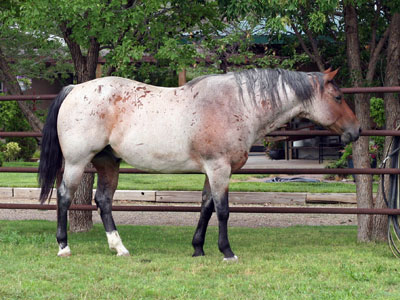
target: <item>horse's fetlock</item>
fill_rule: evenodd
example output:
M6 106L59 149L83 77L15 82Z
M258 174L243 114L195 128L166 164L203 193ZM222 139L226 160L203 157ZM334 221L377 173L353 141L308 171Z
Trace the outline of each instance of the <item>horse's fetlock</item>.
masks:
M202 247L200 248L195 248L195 250L192 256L193 257L205 256L205 254L203 249Z
M60 247L64 248L63 247L67 246L67 233L62 231L58 231L56 235L56 237L57 241L60 246Z
M204 245L204 239L202 239L199 237L195 237L192 241L192 246L195 248L202 248Z
M68 245L67 246L63 248L60 245L59 250L57 256L62 257L66 257L71 256L71 251Z
M220 252L222 252L223 253L225 257L230 257L234 255L232 250L231 249L230 244L228 240L222 240L218 241L218 245Z

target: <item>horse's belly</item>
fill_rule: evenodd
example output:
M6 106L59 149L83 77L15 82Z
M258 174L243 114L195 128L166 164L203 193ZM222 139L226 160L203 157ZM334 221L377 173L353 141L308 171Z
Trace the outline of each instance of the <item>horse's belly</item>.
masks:
M171 173L188 172L197 172L202 169L199 165L190 155L190 150L189 139L182 135L182 130L176 130L171 126L168 131L164 129L169 126L160 127L155 124L152 125L148 124L147 128L140 126L140 128L135 128L128 133L127 130L125 137L118 141L111 138L110 145L118 156L131 165L139 169L147 171Z
M148 171L177 173L180 172L196 172L201 171L201 166L190 156L190 142L192 133L192 129L186 113L180 109L170 110L164 113L160 107L160 113L157 113L157 109L148 107L146 111L142 110L125 116L124 120L129 120L129 122L120 122L113 130L110 135L109 142L117 155L136 168Z
M138 169L151 172L174 173L193 172L197 172L201 171L201 167L198 163L187 156L183 153L175 153L168 151L160 151L162 150L153 151L149 149L132 149L131 153L122 153L121 156L118 152L117 154L128 163Z

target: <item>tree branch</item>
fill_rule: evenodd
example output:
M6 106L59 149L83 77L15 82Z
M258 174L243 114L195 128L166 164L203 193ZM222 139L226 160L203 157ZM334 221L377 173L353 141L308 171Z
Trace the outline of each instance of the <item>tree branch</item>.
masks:
M3 81L6 82L8 90L13 95L21 95L22 91L16 78L12 71L6 58L0 47L0 76ZM22 101L16 101L23 114L34 131L42 131L43 127L43 123L39 119L32 111L28 104Z
M301 46L308 56L317 64L318 68L321 72L325 70L324 65L318 51L316 43L313 39L310 39L311 44L313 49L313 54L310 50L306 45L302 36L293 22L292 24L292 29L293 29L298 40Z
M308 29L306 29L306 33L310 41L311 45L314 55L314 59L320 71L323 72L325 69L323 61L318 49L318 46L316 40L314 39L312 34L310 30Z
M315 61L315 57L314 56L308 48L305 43L302 37L302 36L298 30L294 23L292 23L292 29L293 29L298 40L303 49L310 58Z
M380 15L381 9L381 3L378 1L376 1L377 9L375 10L374 17L371 23L371 40L369 45L369 49L371 54L375 52L376 44L376 35L377 29L378 19Z
M78 73L78 71L81 67L80 66L85 63L84 62L84 58L80 48L79 44L74 41L71 37L72 33L72 29L70 28L66 22L62 22L60 25L61 32L62 30L63 37L71 53L72 58L74 63L75 69Z
M390 31L390 26L388 26L385 31L382 38L379 41L377 45L374 49L373 53L371 53L370 58L368 65L368 68L366 76L367 83L371 83L373 79L375 73L376 67L379 57L380 54L388 38Z
M313 53L314 60L318 67L322 73L325 69L324 64L321 56L319 52L317 43L313 36L313 35L308 25L307 14L304 10L304 7L300 6L301 15L304 20L304 24L305 32L306 34L309 39Z

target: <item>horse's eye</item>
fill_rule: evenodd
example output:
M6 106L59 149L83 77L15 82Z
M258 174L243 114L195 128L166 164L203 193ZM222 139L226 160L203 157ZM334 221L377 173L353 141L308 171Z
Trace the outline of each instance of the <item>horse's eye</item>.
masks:
M342 96L340 95L336 96L335 97L336 101L341 102L342 98Z

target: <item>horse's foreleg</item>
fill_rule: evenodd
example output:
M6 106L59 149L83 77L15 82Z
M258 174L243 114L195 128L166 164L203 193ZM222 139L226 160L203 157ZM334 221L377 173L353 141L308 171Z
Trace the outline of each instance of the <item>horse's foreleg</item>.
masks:
M219 249L224 255L224 260L237 260L237 256L233 252L231 249L228 237L228 226L229 212L228 191L229 181L231 173L231 169L229 165L223 165L216 164L212 169L207 172L209 179L212 195L218 220L219 228L219 236L218 243Z
M192 242L194 248L194 252L193 257L200 256L204 256L204 252L203 248L205 239L206 232L208 225L210 219L214 210L214 203L212 197L211 190L208 177L206 176L202 196L202 205L201 212L199 220Z
M119 161L110 153L103 151L95 157L92 161L98 172L98 182L95 197L95 201L98 208L106 232L109 248L116 251L118 256L129 256L129 251L124 246L117 230L112 214L112 199L118 183Z
M117 256L128 256L129 252L123 244L116 227L112 215L112 199L110 195L110 191L104 189L98 185L95 197L95 201L100 211L100 215L105 229L110 250L114 250L117 252Z

